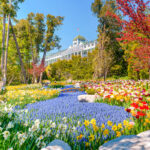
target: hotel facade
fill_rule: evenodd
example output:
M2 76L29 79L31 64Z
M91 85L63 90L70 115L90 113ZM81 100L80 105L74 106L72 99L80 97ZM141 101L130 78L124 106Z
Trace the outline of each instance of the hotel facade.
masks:
M96 40L94 41L88 41L82 36L78 35L78 36L74 38L73 43L68 49L64 50L61 51L53 54L47 55L46 59L45 62L46 60L46 65L47 65L51 64L55 62L59 59L62 60L66 59L67 60L71 59L73 55L81 55L81 57L86 57L89 51L90 53L96 46L97 42Z

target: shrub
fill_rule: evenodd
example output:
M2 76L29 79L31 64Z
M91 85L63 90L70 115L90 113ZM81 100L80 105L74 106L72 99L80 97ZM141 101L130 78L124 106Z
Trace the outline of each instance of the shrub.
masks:
M87 94L94 95L96 92L96 90L94 89L87 89L86 92Z

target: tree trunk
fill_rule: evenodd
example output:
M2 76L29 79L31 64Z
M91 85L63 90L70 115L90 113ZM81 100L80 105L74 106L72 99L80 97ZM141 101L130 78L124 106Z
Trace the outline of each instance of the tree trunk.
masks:
M106 63L105 62L106 58L105 60L105 55L103 55L104 59L104 65L103 63L104 67L103 65L104 69L104 83L106 79Z
M9 33L10 19L10 13L8 16L8 23L7 32L6 45L5 55L4 62L4 71L3 75L4 87L6 85L7 79L7 59L8 53L9 39ZM11 0L10 1L10 7L11 5Z
M7 15L3 14L3 25L2 38L2 48L1 61L1 67L2 79L3 81L4 67L4 62L5 48L5 30L6 20L6 16ZM3 82L3 87L4 85L4 80Z
M149 70L149 81L150 79L150 68Z
M10 19L10 23L12 30L13 37L16 45L18 56L19 54L19 58L21 67L21 71L24 78L24 83L27 83L26 77L26 73L25 69L21 56L20 49L18 45L18 44L15 33L13 27L12 22L11 24L11 20Z
M8 79L8 87L10 85L15 78L14 79L14 74L9 81Z
M105 80L107 78L108 70L108 69L107 67L105 75Z
M33 47L31 33L32 35L31 30L31 26L29 26L29 35L30 43L30 47L32 54L31 52L32 56L32 63L35 63L34 48ZM37 80L34 74L33 77L33 78L31 82L34 83L36 82L37 84ZM29 66L29 68L30 68L30 67Z
M137 71L137 77L139 81L140 79L140 74L139 73L141 72Z
M42 60L45 65L45 59L47 50L46 52L47 43L44 50L44 51ZM39 83L42 83L43 71L40 75L40 78ZM41 61L41 63L42 63L42 62Z
M36 46L35 50L34 63L37 64L38 60L38 53L39 49L38 51L38 46Z

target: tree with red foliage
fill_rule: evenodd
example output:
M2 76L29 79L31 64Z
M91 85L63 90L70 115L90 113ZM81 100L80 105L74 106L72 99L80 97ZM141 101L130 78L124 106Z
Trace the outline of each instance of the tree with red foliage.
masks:
M45 66L44 60L43 58L40 65L38 65L34 63L32 63L32 69L29 69L28 71L30 75L31 73L32 77L33 75L34 83L37 83L37 79L40 77L41 73L43 73L45 71L46 67Z
M123 42L124 44L128 44L134 41L139 44L138 48L135 48L134 53L140 62L138 63L136 63L136 69L139 63L139 70L141 62L143 66L149 70L149 80L150 78L150 14L146 14L146 10L149 6L148 5L150 2L150 1L145 2L142 0L116 0L117 4L117 8L121 11L124 17L124 19L121 19L118 15L110 13L108 10L107 15L111 16L117 20L119 25L122 27L122 32L120 32L121 37L116 40Z

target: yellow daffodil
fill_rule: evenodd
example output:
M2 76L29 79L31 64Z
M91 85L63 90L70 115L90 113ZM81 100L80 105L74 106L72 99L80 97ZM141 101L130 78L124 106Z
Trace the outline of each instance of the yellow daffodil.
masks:
M117 130L117 126L115 124L113 127L112 125L112 130L115 131Z
M121 132L120 131L116 131L116 136L119 137L121 136Z
M104 137L105 136L109 134L109 130L107 129L106 128L103 132Z
M108 126L112 126L113 124L113 122L111 121L107 121Z
M90 134L89 139L90 142L92 142L95 138L93 134Z
M120 122L118 125L118 129L121 129L122 128L122 124Z
M96 125L96 120L93 118L90 122L92 125Z
M85 120L84 123L85 126L89 126L90 122L87 120Z
M81 135L77 136L77 140L81 140L83 138L83 134L79 134Z
M126 120L124 120L123 123L124 126L128 126L129 124L130 123Z
M88 147L89 147L90 143L89 142L85 142L85 146Z
M95 133L96 132L99 130L99 127L95 125L93 125L93 129Z
M105 127L104 122L101 126L102 129L106 128Z

